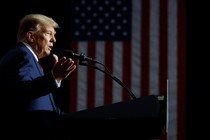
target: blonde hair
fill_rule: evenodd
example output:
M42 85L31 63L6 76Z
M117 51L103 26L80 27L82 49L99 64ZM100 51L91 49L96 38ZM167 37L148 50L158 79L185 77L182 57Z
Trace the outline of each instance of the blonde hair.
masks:
M19 25L17 37L17 40L18 42L24 40L27 32L30 31L38 31L42 28L40 27L51 26L55 28L59 28L58 22L57 24L51 17L48 17L42 14L30 14L28 15L27 15L20 20Z

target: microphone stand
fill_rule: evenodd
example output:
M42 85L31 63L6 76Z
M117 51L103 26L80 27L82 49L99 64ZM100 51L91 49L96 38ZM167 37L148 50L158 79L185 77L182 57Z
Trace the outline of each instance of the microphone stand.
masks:
M89 66L90 67L98 70L104 73L111 78L125 89L133 99L136 99L135 95L134 95L130 89L121 81L116 77L109 72L107 72L103 70L96 66L88 64L89 63L84 63L81 59L79 62L79 65L85 66ZM97 61L93 61L96 63L98 63L104 66L103 64Z

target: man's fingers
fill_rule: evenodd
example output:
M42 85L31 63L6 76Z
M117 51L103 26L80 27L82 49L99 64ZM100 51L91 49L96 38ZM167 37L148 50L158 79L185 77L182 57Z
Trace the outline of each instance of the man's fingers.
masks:
M61 64L62 66L64 62L65 64L66 58L67 57L62 57L57 63L57 65L61 66Z
M53 59L53 65L55 65L58 61L58 56L54 54L52 55Z

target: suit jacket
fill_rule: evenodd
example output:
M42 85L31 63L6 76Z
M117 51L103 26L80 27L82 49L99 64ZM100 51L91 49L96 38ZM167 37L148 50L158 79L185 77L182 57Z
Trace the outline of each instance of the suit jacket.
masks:
M0 61L0 89L2 89L2 93L1 96L4 101L6 101L3 108L9 112L18 113L22 113L30 111L53 111L59 113L60 111L55 105L52 94L52 92L56 90L57 86L53 77L52 73L50 72L44 75L42 69L30 50L22 43L19 43L15 46L2 57Z

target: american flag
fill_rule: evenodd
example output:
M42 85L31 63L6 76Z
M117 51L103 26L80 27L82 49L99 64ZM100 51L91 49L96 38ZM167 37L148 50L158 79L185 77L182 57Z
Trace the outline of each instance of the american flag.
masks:
M162 95L167 92L167 99L168 103L167 114L167 139L174 140L182 140L185 136L185 0L102 0L93 0L89 1L85 0L72 0L71 5L71 42L70 49L77 53L82 53L97 60L102 63L119 79L132 91L137 98L150 95ZM101 72L88 67L80 66L77 62L77 70L71 75L70 82L70 103L69 107L71 112L87 109L123 101L127 100L131 100L131 96L116 82Z

